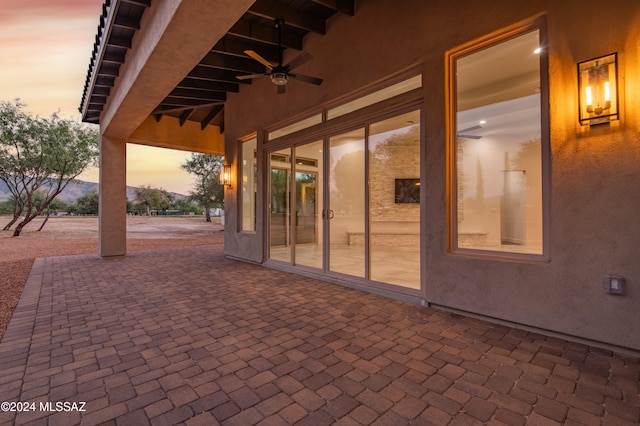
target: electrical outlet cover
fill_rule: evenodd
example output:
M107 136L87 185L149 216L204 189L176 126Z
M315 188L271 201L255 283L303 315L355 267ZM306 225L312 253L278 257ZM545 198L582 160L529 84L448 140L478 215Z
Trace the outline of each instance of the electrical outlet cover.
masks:
M624 294L625 282L624 277L617 275L614 274L605 276L604 282L604 286L605 290L608 294L619 295Z

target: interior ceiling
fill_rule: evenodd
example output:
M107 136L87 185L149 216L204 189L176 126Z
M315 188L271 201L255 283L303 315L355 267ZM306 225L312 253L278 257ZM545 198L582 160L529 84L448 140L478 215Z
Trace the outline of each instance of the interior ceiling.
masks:
M265 66L246 55L244 50L253 50L272 63L278 64L278 32L274 22L277 17L285 20L282 30L282 44L284 49L303 50L303 37L310 32L325 35L327 19L338 13L354 16L355 10L355 0L257 0L251 7L211 49L191 71L166 97L154 110L152 114L158 121L165 115L179 118L181 126L188 120L198 122L203 130L207 125L215 125L224 130L224 103L228 92L239 92L242 85L251 84L251 80L238 80L235 76L265 72ZM80 107L84 122L99 123L100 115L118 75L120 66L124 63L127 50L131 48L131 41L140 26L141 17L154 0L105 0ZM108 22L113 22L108 29Z

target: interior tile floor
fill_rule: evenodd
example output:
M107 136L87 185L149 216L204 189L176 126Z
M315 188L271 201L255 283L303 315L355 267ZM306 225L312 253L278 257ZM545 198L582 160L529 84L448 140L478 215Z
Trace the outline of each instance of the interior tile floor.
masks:
M0 424L67 425L168 425L175 424L198 425L379 425L538 424L637 425L640 421L640 361L634 357L409 304L296 275L226 259L220 245L215 246L133 252L125 257L105 259L90 255L37 259L18 307L0 347L0 401L29 403L25 412L0 411ZM86 403L81 411L65 411L75 404ZM58 410L55 402L67 402Z
M420 290L420 248L413 245L402 244L391 246L375 246L370 253L370 270L369 279L383 283L416 290ZM330 271L363 278L365 274L365 250L363 245L333 244L330 250L329 267ZM295 246L295 264L322 269L323 252L321 244L300 244ZM271 246L270 251L270 259L291 263L291 246Z

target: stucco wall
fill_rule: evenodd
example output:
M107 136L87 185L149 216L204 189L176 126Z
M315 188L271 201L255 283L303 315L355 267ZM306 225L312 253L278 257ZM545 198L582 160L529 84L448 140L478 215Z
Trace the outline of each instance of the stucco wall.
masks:
M423 65L424 81L423 165L428 183L423 192L422 222L426 269L423 279L423 298L432 303L508 321L640 350L640 265L637 247L640 239L640 96L640 2L633 0L612 0L603 8L600 1L551 0L532 2L515 2L508 0L445 2L404 1L402 7L385 0L359 1L356 16L330 19L327 36L308 35L304 47L315 59L299 68L301 73L324 77L324 83L319 87L293 82L285 95L278 95L266 78L229 96L226 106L226 150L230 159L235 159L237 139L355 90L417 63ZM549 255L549 262L517 262L455 255L448 252L446 168L445 52L473 40L496 32L543 13L547 22L551 164ZM620 120L611 124L584 128L577 123L577 62L615 52L619 53ZM225 251L230 255L262 262L261 219L256 235L238 234L235 218L235 191L227 190ZM609 296L603 291L602 278L612 272L626 277L627 290L624 296Z

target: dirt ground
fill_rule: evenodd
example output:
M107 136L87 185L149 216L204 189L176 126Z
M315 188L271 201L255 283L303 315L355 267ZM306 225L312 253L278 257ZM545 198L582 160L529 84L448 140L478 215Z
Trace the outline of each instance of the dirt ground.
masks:
M25 227L20 237L12 237L13 231L0 231L0 341L4 333L19 299L35 258L81 254L98 254L98 217L51 217L43 229L38 232L42 219L37 219ZM127 218L127 251L203 245L218 244L223 243L223 228L219 218L213 218L213 222L208 223L201 217L161 217L132 216ZM10 216L0 216L0 229L9 222Z

